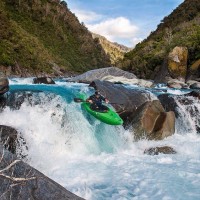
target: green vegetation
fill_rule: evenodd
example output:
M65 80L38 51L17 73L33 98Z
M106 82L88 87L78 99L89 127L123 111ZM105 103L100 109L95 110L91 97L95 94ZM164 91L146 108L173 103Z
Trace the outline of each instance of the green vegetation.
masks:
M121 61L124 57L124 54L129 51L131 50L128 47L121 45L117 43L114 43L109 41L104 37L100 35L93 33L92 32L93 37L98 44L99 42L109 57L111 61L112 66L116 66L117 63Z
M108 57L100 45L93 40L92 36L85 27L81 25L76 17L69 11L65 2L57 0L36 0L32 1L22 0L2 0L0 3L0 65L9 66L19 65L21 69L26 69L30 74L49 73L53 73L53 66L57 65L61 70L66 71L83 72L89 69L104 67L111 65Z
M144 78L149 78L153 79L155 73L162 64L167 57L168 53L176 46L184 46L188 48L189 52L189 59L188 63L190 67L196 60L200 59L200 4L200 0L186 0L168 16L163 19L161 23L158 27L156 31L152 32L148 38L142 42L137 45L134 49L126 54L121 64L122 68L127 70L132 71L139 77Z

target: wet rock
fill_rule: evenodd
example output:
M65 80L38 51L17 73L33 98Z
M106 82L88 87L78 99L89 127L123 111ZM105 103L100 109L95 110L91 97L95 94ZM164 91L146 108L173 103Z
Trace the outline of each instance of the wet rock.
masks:
M179 113L177 111L178 104L177 103L173 96L169 94L162 94L158 96L158 98L160 101L162 105L165 109L165 111L170 112L168 111L172 111L174 112L176 117L180 116L179 115Z
M192 89L200 89L200 82L198 82L191 84L190 87Z
M171 80L167 82L167 86L170 88L179 89L186 88L184 89L188 88L188 85L186 84L182 81L177 80L173 79L171 79Z
M134 139L137 140L143 139L154 140L160 140L164 139L164 138L172 135L175 131L175 116L174 112L170 111L171 112L166 112L161 104L158 100L152 100L154 101L147 102L140 106L136 111L132 117L133 119L131 123L133 128L134 135Z
M184 105L192 105L193 103L193 99L187 97L192 97L200 99L200 92L196 91L192 91L192 92L182 95L175 96L168 94L162 94L158 96L158 98L165 109L167 111L171 111L175 112L176 117L179 117L179 114L177 109L179 106L179 104Z
M195 80L199 81L200 75L200 59L198 60L191 65L193 66L190 66L189 71L189 73L187 77L187 80Z
M167 146L162 146L164 147L153 147L145 150L144 153L144 154L153 155L158 155L159 153L166 154L174 154L178 153L171 147Z
M0 112L2 112L5 107L7 102L7 98L5 96L1 95L0 96Z
M187 65L188 55L188 51L187 47L176 47L169 53L168 60L168 69L171 77L174 78L178 79L181 78L185 80L187 73Z
M158 70L158 72L156 71L154 72L153 77L152 77L156 84L157 83L167 83L170 78L171 78L169 73L168 66L168 59L165 59L163 63Z
M136 110L140 106L147 101L151 100L151 96L150 93L144 90L130 89L128 89L121 85L117 84L117 85L107 81L103 81L95 80L97 81L93 81L90 85L90 87L92 87L99 91L103 96L107 98L118 113L127 123L131 121L130 117Z
M8 126L2 125L0 125L0 141L4 146L4 148L8 149L11 153L15 154L16 153L17 137L18 132L13 128Z
M38 78L34 78L33 81L34 84L55 84L55 83L52 78L48 77L40 77Z
M33 93L28 91L13 91L7 96L6 105L6 106L10 107L12 110L16 110L20 109L21 105L26 101L30 103L31 105L31 101L32 99Z
M7 77L4 76L3 73L0 73L0 95L2 95L8 91L9 89L9 82L7 78Z
M0 144L0 156L1 160L0 161L0 196L2 200L11 199L16 199L25 200L29 199L34 200L46 200L55 199L64 200L69 199L80 200L83 199L70 192L63 187L47 177L41 173L37 170L20 160L13 154L3 148L3 145Z
M189 93L184 95L185 96L191 96L199 99L200 101L200 91L193 91Z

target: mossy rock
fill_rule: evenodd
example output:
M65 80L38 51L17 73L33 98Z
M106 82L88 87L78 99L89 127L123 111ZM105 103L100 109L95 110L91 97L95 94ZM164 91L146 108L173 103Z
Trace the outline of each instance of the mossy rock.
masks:
M185 79L187 72L187 67L188 51L187 47L176 47L169 53L168 60L168 68L170 75L174 78L181 78Z

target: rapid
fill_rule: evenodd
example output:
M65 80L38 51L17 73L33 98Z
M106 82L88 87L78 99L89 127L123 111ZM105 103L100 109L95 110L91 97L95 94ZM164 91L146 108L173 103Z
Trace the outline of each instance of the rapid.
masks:
M133 141L132 133L121 126L113 126L105 124L97 120L92 117L88 117L81 109L80 103L74 103L73 98L80 93L86 93L88 96L94 92L87 84L74 83L70 83L60 80L56 80L56 85L36 85L32 84L32 78L22 79L9 79L11 91L28 91L31 95L24 101L19 109L13 109L6 107L0 115L1 124L11 126L20 132L21 137L19 137L20 143L17 150L18 155L26 162L69 190L79 196L89 200L130 200L193 200L200 199L200 133L198 127L200 127L200 102L192 97L188 97L191 103L184 105L181 102L179 95L185 93L185 91L177 90L168 90L167 92L173 94L174 98L178 105L178 111L179 115L176 120L176 129L175 134L161 141L152 141L142 140L137 142ZM164 146L172 146L177 152L177 154L168 155L162 154L152 156L144 154L144 150L151 147Z

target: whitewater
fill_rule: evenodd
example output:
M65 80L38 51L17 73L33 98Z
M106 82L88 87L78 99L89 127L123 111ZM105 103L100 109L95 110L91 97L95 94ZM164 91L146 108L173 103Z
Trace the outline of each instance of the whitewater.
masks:
M56 80L56 85L36 85L32 84L32 78L22 79L10 79L10 91L26 91L31 94L22 104L19 110L6 107L0 115L1 124L14 127L20 133L19 140L21 141L18 146L17 153L23 160L72 192L83 198L90 200L191 200L200 199L200 136L196 127L200 123L199 119L200 107L199 101L190 96L192 104L188 105L182 105L179 100L179 95L185 93L185 91L177 90L167 90L167 92L173 94L177 100L179 116L176 120L176 130L174 135L161 141L152 141L142 140L137 142L133 141L132 132L128 130L124 130L123 126L113 126L105 124L93 118L86 115L81 109L80 103L74 103L73 98L80 93L86 93L88 96L95 91L86 84L74 83L68 83L62 80ZM169 146L174 148L178 154L167 155L163 154L152 156L144 154L145 149L159 146ZM193 116L188 112L192 110Z

